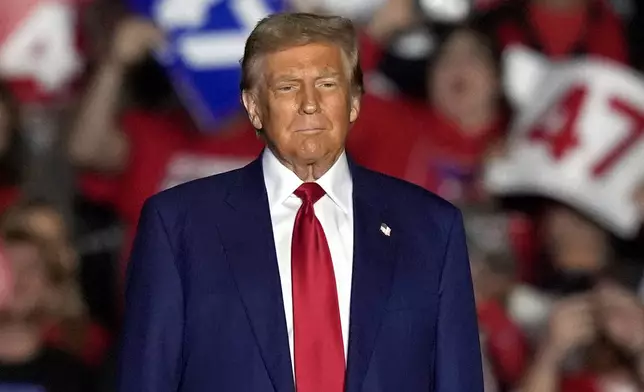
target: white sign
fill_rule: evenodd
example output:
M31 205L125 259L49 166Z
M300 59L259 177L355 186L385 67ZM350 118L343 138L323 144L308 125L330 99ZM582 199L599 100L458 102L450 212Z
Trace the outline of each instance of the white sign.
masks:
M427 16L433 21L447 23L455 23L464 21L470 13L472 6L472 0L419 0L420 7Z
M489 191L498 196L543 196L557 200L578 209L618 236L624 238L635 237L641 224L640 214L633 200L636 189L644 179L644 79L629 69L605 61L587 59L553 65L539 82L529 101L522 105L511 128L506 155L491 163L487 168L485 182Z
M75 78L82 71L82 62L75 46L76 10L70 2L52 0L32 1L29 7L25 8L25 0L11 0L3 4L3 14L2 20L15 26L7 35L0 37L0 76L7 79L32 80L46 93L53 92L63 87Z
M531 105L534 95L553 67L553 63L546 57L542 54L521 45L512 45L504 50L502 55L503 69L503 78L502 83L505 95L514 108L519 109L527 105Z

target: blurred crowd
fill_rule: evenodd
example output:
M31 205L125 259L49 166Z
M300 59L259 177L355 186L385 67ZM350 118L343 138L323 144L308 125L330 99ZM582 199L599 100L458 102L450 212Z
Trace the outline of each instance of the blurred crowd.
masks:
M508 93L505 62L507 50L519 43L551 62L597 60L638 73L644 71L644 2L624 0L515 0L475 1L470 11L458 18L444 16L434 1L399 0L358 1L293 1L293 7L309 12L344 13L355 20L360 32L361 58L366 84L360 115L351 132L347 148L351 158L368 167L415 183L459 205L464 214L485 367L486 391L563 392L623 392L644 390L644 236L640 227L635 235L623 236L582 205L538 194L513 197L498 194L486 186L486 169L511 155L518 108ZM264 147L241 108L211 132L198 128L165 72L151 54L166 43L164 33L149 21L129 14L125 5L111 0L82 1L80 44L87 63L81 78L64 92L46 99L36 95L28 82L0 77L0 240L0 390L67 392L82 391L114 391L114 366L129 249L143 202L154 193L191 180L240 167L254 159ZM644 186L639 186L622 202L634 204L638 223L644 216ZM574 135L540 136L552 144L553 154L577 142ZM644 160L627 162L641 176L627 180L644 185ZM644 149L643 139L634 141L633 149ZM611 128L591 131L611 134ZM605 205L618 211L622 205Z

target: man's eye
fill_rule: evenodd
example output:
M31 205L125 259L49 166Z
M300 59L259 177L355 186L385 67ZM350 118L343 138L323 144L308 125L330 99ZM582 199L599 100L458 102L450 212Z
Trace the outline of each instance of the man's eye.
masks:
M336 83L334 82L323 82L321 86L325 88L331 88L336 86Z
M280 86L279 88L278 86L278 91L284 92L288 92L293 90L295 88L292 86Z

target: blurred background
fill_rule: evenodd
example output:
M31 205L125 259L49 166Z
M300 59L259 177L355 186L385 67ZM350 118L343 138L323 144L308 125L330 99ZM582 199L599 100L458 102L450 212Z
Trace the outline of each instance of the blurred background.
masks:
M462 208L466 227L485 367L486 391L567 392L644 392L644 75L644 0L263 0L0 0L0 391L40 392L115 391L114 372L128 253L142 203L154 193L190 180L242 167L263 149L239 104L239 68L244 41L256 21L271 12L290 10L345 15L358 25L366 87L360 117L351 132L347 151L360 164L418 184Z

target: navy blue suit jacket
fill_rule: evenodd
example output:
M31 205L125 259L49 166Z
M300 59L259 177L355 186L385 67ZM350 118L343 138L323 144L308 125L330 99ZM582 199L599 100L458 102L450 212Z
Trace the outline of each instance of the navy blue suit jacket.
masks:
M119 386L121 392L295 392L280 281L269 208L263 177L262 164L259 159L241 169L194 181L163 192L149 199L143 208L129 266L125 317L120 361ZM455 207L420 187L350 164L354 190L354 254L346 383L346 392L483 392L482 373L475 307L461 214ZM380 228L383 222L391 228L390 236L384 235Z

